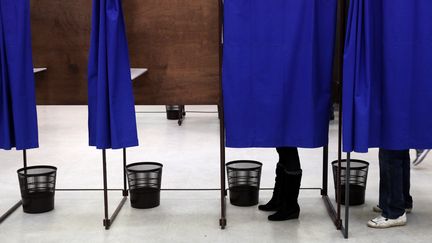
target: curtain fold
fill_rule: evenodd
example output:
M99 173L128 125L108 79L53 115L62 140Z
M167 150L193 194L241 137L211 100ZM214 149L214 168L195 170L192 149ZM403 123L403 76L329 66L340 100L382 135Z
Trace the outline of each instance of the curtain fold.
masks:
M90 146L95 146L99 149L104 149L111 148L116 149L137 146L138 144L136 121L134 102L130 72L130 67L128 49L124 20L122 9L121 0L93 0L93 7L91 41L88 71L88 112L89 142Z
M14 0L12 1L0 0L0 148L8 150L15 147L18 150L29 149L38 147L38 133L37 116L35 96L35 87L33 69L32 55L29 0Z
M414 148L419 149L432 148L432 134L429 132L432 126L432 115L430 111L432 106L432 29L430 23L432 23L432 2L425 0L412 1L398 0L352 0L350 6L344 60L343 99L343 148L345 152L367 152L369 148L378 147L393 150L398 150Z

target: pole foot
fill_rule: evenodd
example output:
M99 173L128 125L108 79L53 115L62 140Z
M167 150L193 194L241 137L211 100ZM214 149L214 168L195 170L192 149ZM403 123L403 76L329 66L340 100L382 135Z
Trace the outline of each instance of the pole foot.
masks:
M328 196L328 194L327 190L321 189L321 193L320 191L321 195L322 196Z
M220 218L219 223L221 227L221 229L225 229L225 228L227 224L227 221L224 217L223 219L221 219Z
M336 222L336 226L337 230L341 230L342 228L342 220L340 219Z
M108 219L104 219L103 221L103 225L107 231L108 230L109 230L111 225L111 221Z

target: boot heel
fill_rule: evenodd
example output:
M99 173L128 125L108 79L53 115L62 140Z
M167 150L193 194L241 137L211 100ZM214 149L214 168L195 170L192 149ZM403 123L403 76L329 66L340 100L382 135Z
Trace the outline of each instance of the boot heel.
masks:
M299 218L300 210L292 212L283 211L279 211L272 215L268 216L268 220L271 221L282 221L294 219L298 219Z
M299 217L300 212L295 212L297 213L293 213L288 216L287 220L292 219L298 219Z

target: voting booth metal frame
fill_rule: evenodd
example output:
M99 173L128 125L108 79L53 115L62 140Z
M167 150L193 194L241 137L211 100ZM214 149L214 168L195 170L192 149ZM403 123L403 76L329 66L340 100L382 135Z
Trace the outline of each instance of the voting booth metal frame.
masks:
M346 29L347 5L346 0L338 0L337 5L337 30L335 56L335 77L337 81L339 93L338 142L338 163L336 174L336 198L340 198L341 192L341 173L342 151L342 90L343 68L343 58ZM345 239L349 237L349 203L350 189L349 182L345 187L345 219L341 220L341 200L336 201L336 209L328 195L328 152L329 154L328 145L323 147L322 176L322 188L300 188L303 190L320 190L321 195L330 217L335 225L336 229L340 230ZM219 105L220 127L220 160L221 200L221 211L220 226L224 230L227 224L226 211L226 201L227 194L225 174L225 131L224 116L223 93L221 89L221 101ZM223 34L223 4L222 0L218 0L220 12L219 15L219 34L221 42L220 45L220 65L222 64L223 46L222 40ZM348 153L346 163L346 175L350 174L351 153ZM222 90L222 66L220 66L220 86ZM272 188L262 188L259 190L272 190Z
M227 225L227 202L226 171L225 166L226 162L224 110L222 84L223 26L223 0L217 0L219 4L219 60L219 68L220 100L218 106L218 110L220 130L220 189L214 189L210 188L204 189L193 188L189 189L160 189L163 191L204 191L215 190L220 191L220 215L219 224L221 229L225 229ZM103 225L107 231L115 220L126 201L128 197L126 166L127 162L127 150L123 148L123 189L109 189L107 185L107 171L106 150L102 149L103 177L103 189L82 189L78 188L64 189L56 189L56 191L103 191L104 197L104 214ZM337 23L339 30L337 34L336 59L335 75L337 79L340 98L339 113L338 136L338 165L336 175L336 198L340 198L341 192L341 172L342 150L342 99L343 55L345 38L346 16L346 0L338 0ZM349 183L345 187L345 218L342 222L341 215L341 200L336 201L336 209L328 195L328 152L328 145L323 147L322 176L322 188L300 188L303 190L319 190L329 215L337 229L341 231L344 237L348 239L349 225ZM111 216L109 214L108 191L122 191L122 198ZM22 201L19 201L5 213L0 218L0 224L22 205ZM346 170L346 174L350 174L351 153L347 153ZM23 167L27 168L27 155L26 150L23 150ZM262 188L259 190L272 190L272 188Z
M338 124L338 154L336 176L336 196L337 200L335 209L327 194L327 181L323 182L323 186L326 192L323 196L329 215L332 219L337 229L340 230L346 240L349 236L350 189L350 184L345 182L345 207L344 220L341 219L341 173L342 151L342 122L343 104L342 99L343 89L343 77L344 51L346 30L347 12L349 0L338 0L337 19L337 33L336 37L335 60L336 65L335 70L335 78L337 82L339 95ZM350 175L351 153L347 153L346 166L346 175ZM323 177L328 178L328 161L324 162ZM328 151L326 152L328 157Z

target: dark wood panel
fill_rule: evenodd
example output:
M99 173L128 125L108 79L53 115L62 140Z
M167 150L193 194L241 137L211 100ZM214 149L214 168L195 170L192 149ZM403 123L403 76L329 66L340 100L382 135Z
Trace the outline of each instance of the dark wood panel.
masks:
M123 2L131 62L132 67L149 67L149 72L134 82L134 93L137 104L217 104L219 100L219 57L218 24L218 0L124 0ZM39 104L86 104L87 98L87 63L90 35L91 11L91 0L31 0L32 22L33 52L35 66L48 67L48 71L38 77L36 86L37 90L37 99Z

